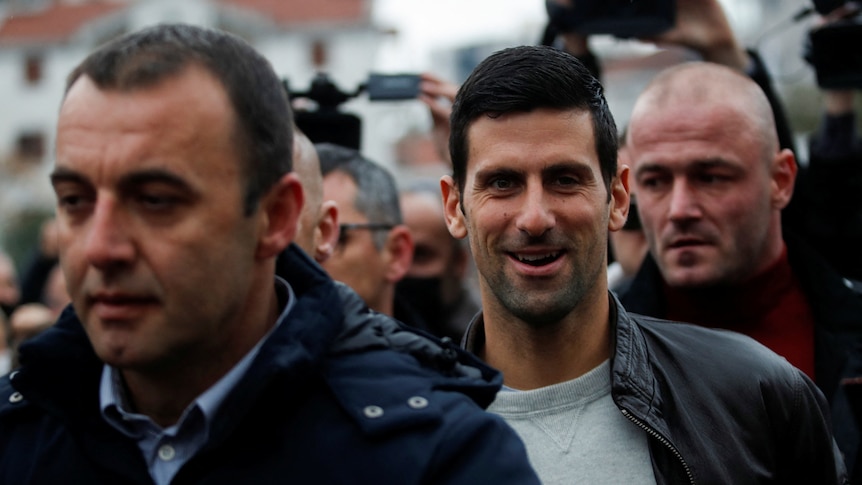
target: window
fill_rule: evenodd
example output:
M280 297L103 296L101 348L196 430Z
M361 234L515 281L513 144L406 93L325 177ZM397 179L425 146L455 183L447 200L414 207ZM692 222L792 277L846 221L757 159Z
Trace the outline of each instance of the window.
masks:
M28 85L34 85L40 82L43 76L43 60L41 55L33 54L28 54L25 58L25 79Z
M321 68L325 66L327 62L328 55L328 51L327 46L325 42L321 40L316 40L312 42L311 49L311 57L312 65L317 68Z
M26 132L19 135L17 142L17 156L23 160L27 160L40 161L43 157L45 153L45 137L43 133L39 132Z

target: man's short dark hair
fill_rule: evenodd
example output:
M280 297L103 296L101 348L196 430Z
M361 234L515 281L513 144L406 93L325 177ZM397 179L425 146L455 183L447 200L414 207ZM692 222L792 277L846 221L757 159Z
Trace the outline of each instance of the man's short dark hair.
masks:
M470 124L481 116L496 117L511 113L525 113L540 109L589 111L593 122L595 143L601 171L610 198L610 180L616 175L618 142L616 125L603 94L603 89L600 83L581 62L571 55L553 47L543 46L521 46L501 50L489 56L478 65L460 88L456 96L451 117L450 151L453 167L453 177L460 191L464 190L468 152L467 134Z
M330 143L317 143L315 146L320 160L321 170L324 176L335 171L343 172L353 180L357 188L357 193L354 203L356 210L367 217L369 222L394 225L403 224L403 218L400 207L399 193L395 179L391 172L384 167L365 157L355 149ZM375 245L379 251L384 247L388 233L376 232L374 236Z
M192 65L203 67L223 85L236 116L236 146L245 163L243 170L246 180L244 207L246 215L253 211L262 195L284 175L292 170L292 115L283 85L268 61L245 41L234 35L218 30L183 24L161 24L122 36L109 42L91 54L74 69L67 79L66 92L82 76L87 76L101 89L128 91L153 86L167 78L181 74L183 70Z

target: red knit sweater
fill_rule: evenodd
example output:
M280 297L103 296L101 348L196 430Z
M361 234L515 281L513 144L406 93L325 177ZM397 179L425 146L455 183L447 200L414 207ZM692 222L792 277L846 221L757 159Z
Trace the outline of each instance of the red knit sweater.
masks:
M789 264L785 248L779 260L764 272L741 285L730 287L689 290L671 288L665 285L664 291L668 305L667 319L693 323L700 325L736 331L750 336L784 357L814 380L814 318L809 304Z

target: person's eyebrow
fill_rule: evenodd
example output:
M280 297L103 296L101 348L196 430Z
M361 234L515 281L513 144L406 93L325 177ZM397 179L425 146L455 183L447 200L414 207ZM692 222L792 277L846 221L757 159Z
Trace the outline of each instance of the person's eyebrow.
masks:
M50 175L51 184L55 186L60 183L67 182L83 184L89 184L88 179L81 174L65 167L57 167Z
M645 162L641 162L635 170L634 169L633 175L637 176L643 173L653 172L668 171L668 168L659 163Z
M130 191L137 187L140 187L147 184L157 183L166 185L182 191L190 192L194 192L192 186L182 178L172 172L160 169L148 169L131 173L124 176L119 181L118 188L120 192ZM56 186L57 184L67 182L88 185L92 185L88 178L76 171L63 167L59 167L54 170L50 176L52 185Z
M123 176L118 183L118 189L122 192L148 184L152 184L156 183L166 185L184 191L193 192L192 186L185 180L176 174L166 170L160 169L148 169L146 170L136 171Z
M723 168L738 169L741 168L736 164L726 159L719 157L715 157L695 161L693 166L698 169Z
M478 182L483 183L492 178L500 177L515 178L523 176L522 171L511 167L492 167L484 169L478 170L475 175L475 178Z
M577 161L571 162L562 162L553 164L543 168L542 173L547 176L557 176L574 172L580 177L589 178L593 178L593 173L589 164Z

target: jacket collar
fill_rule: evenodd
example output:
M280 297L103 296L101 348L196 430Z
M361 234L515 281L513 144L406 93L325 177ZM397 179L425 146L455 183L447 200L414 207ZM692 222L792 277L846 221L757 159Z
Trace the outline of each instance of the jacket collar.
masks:
M342 319L336 286L323 270L293 244L284 254L282 264L288 282L298 298L287 320L274 331L262 346L258 355L248 372L265 377L261 379L243 379L239 385L243 391L230 393L247 395L258 391L273 374L286 373L300 382L307 378L307 370L319 364L340 331ZM29 400L36 401L60 415L98 408L98 388L102 365L95 353L73 308L70 304L63 312L54 326L21 346L21 365L14 385ZM66 416L70 422L78 422L83 416Z
M281 324L264 343L248 371L249 378L244 378L225 400L222 410L232 415L241 415L254 402L249 397L260 393L276 379L299 394L308 381L321 375L327 362L334 359L386 349L411 356L428 369L427 373L439 386L465 393L483 408L489 405L503 381L499 372L453 344L407 326L389 317L369 310L359 296L344 284L333 281L320 267L294 244L277 260L277 273L289 283L297 298L287 321ZM84 422L83 410L98 409L98 388L102 365L95 353L73 308L68 306L54 326L21 347L22 365L14 385L28 399L50 408L70 422ZM382 391L391 382L386 379L365 379L364 394ZM213 434L226 433L232 424L224 420L214 425Z
M646 421L660 432L666 431L666 426L658 417L656 407L661 401L649 361L648 353L639 329L613 293L609 291L612 340L611 372L612 396L618 406L624 407L641 419ZM480 353L485 344L485 338L483 314L481 310L470 322L464 334L461 344L464 349L473 353Z
M669 437L670 433L661 411L663 401L645 340L640 327L633 319L613 293L609 291L611 300L610 308L613 342L611 370L612 397L617 407L627 412L665 437Z
M786 231L784 237L787 248L790 265L801 284L814 314L816 327L820 330L859 332L862 312L862 300L853 288L853 282L841 276L813 249L801 238ZM666 303L662 294L662 276L653 257L648 253L629 289L621 295L621 300L629 311L662 318L666 313Z

